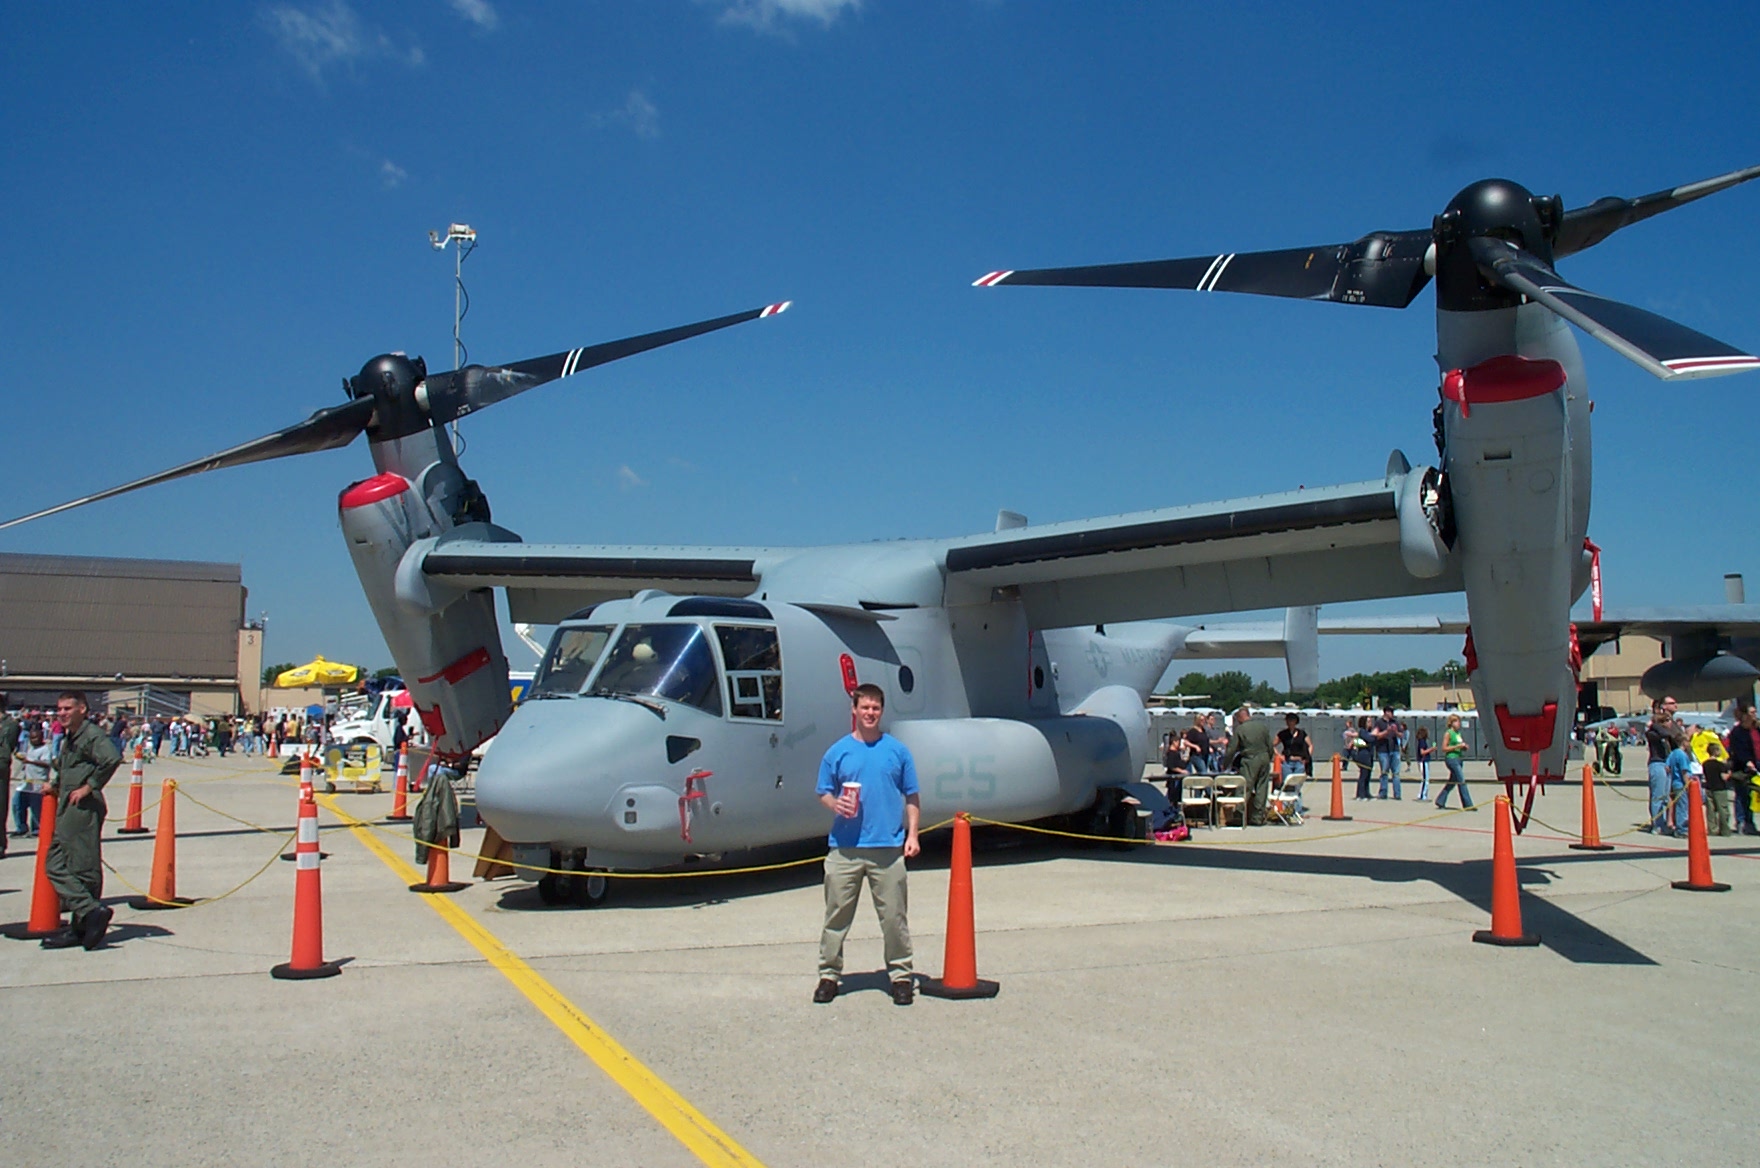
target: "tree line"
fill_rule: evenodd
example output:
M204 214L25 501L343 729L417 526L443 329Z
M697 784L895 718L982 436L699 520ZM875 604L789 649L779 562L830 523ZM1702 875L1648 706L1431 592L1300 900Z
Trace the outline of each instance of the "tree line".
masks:
M1459 661L1451 660L1435 671L1414 667L1387 672L1357 673L1324 681L1312 692L1299 693L1276 690L1268 682L1256 681L1244 671L1230 670L1212 674L1193 672L1181 676L1170 694L1190 698L1188 703L1233 709L1246 702L1261 706L1286 705L1318 707L1368 708L1370 703L1409 708L1413 683L1443 683L1451 680L1458 685L1465 685L1465 668Z

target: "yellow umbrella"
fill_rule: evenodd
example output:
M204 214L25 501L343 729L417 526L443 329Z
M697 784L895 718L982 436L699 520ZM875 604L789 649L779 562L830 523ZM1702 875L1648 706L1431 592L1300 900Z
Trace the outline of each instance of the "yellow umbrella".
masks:
M274 683L276 687L291 688L347 684L356 681L360 674L359 668L352 665L328 661L319 654L312 662L283 672L277 675Z

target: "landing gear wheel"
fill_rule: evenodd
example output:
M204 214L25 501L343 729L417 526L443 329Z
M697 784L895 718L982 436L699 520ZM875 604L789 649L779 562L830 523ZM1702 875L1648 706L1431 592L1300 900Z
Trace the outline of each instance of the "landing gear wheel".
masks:
M1110 848L1116 851L1131 851L1130 833L1136 813L1133 806L1120 801L1113 806L1107 818L1105 834L1113 838Z
M607 900L609 892L609 879L603 871L582 868L583 856L576 854L564 855L553 851L550 867L567 871L547 874L541 877L537 886L540 899L548 906L570 905L589 908L598 907Z
M603 873L589 872L570 879L574 901L584 907L598 907L606 901L609 891L609 881Z

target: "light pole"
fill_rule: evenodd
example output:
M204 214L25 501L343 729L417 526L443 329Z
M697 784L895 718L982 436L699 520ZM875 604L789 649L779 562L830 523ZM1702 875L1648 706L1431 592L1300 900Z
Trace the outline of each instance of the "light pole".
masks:
M468 311L469 301L462 282L462 263L475 248L477 239L477 232L467 224L451 223L444 235L436 231L428 232L431 245L437 251L443 250L450 244L455 245L455 319L453 332L454 352L454 369L461 368L464 349L461 339L460 330L463 315Z

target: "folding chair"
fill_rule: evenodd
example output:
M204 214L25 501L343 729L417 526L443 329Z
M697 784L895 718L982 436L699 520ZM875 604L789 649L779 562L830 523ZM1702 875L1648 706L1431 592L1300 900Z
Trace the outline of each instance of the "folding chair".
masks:
M1247 801L1245 778L1237 773L1215 776L1215 792L1214 799L1217 823L1224 828L1229 828L1228 818L1232 811L1238 821L1234 826L1238 829L1244 829Z
M1194 819L1194 809L1201 810L1203 823L1213 829L1216 825L1214 800L1215 788L1214 775L1192 774L1184 777L1180 805L1182 814L1189 827L1198 821Z
M1303 817L1298 810L1301 790L1307 776L1301 770L1284 777L1271 793L1269 803L1269 814L1280 822L1290 826L1299 825L1303 822Z

